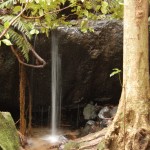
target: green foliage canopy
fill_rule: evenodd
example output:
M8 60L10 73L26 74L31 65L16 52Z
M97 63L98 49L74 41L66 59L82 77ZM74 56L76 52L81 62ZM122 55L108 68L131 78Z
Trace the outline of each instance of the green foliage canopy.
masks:
M115 17L122 18L122 13L123 7L122 0L111 0L109 3L105 0L4 0L0 5L0 34L1 32L0 41L0 45L2 42L8 46L12 45L17 47L22 53L28 62L28 54L31 47L30 41L33 35L40 33L44 33L48 36L50 30L55 28L61 25L71 26L73 25L69 18L75 18L81 20L79 26L82 32L86 33L88 30L93 32L94 31L88 24L88 20L94 20L101 19L105 18L107 14L111 14L111 16Z

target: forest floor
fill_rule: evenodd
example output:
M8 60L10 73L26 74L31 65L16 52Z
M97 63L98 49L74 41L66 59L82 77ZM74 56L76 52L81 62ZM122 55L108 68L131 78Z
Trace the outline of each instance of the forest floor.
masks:
M27 150L58 150L58 145L60 144L56 143L51 143L49 139L48 141L48 137L50 136L50 129L48 128L33 128L32 132L32 136L28 137L27 138L27 143L28 143L24 149ZM69 140L72 139L70 140L76 139L77 135L78 137L79 132L78 130L62 129L64 130L60 129L62 130L58 131L58 135L63 135L61 136L65 135L65 137L67 136Z

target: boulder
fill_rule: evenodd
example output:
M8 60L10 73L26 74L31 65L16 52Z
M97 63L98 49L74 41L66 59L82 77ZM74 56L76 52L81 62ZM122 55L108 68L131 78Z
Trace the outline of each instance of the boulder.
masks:
M0 112L0 149L3 150L19 150L19 139L15 125L10 113L8 112Z

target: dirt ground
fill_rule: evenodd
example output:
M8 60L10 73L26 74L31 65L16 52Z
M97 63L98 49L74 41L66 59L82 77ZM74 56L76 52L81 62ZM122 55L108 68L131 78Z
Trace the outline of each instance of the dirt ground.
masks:
M48 128L34 128L32 131L32 136L28 137L27 138L27 143L28 143L26 147L25 146L25 150L58 150L58 143L52 143L46 138L50 136L50 129ZM63 129L62 131L62 129L58 131L58 135L64 135L68 137L68 139L75 139L78 135L79 134L77 130L76 131L72 131L68 129Z

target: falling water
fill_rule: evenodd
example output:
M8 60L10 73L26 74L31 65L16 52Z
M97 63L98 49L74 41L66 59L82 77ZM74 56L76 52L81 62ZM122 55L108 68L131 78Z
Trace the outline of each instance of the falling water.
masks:
M52 117L51 124L52 132L51 132L54 137L57 133L57 129L59 125L61 116L61 60L60 55L58 51L58 42L57 33L54 31L52 31L52 57L51 55L52 59L52 67L51 65L52 71L52 75L51 73L52 81L52 99L51 97L52 105L51 103Z

